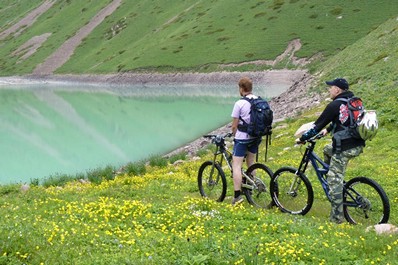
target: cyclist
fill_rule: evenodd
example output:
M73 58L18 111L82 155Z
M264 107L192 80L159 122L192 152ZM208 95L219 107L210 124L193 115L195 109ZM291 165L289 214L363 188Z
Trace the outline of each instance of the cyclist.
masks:
M330 221L336 223L341 223L344 221L343 210L343 182L346 169L349 160L357 156L362 152L365 145L365 141L361 139L352 138L340 141L333 135L331 144L326 145L323 151L324 152L325 162L329 164L329 170L327 174L327 179L329 187L329 194L331 198L331 206ZM354 96L353 92L349 91L349 84L344 78L338 78L331 81L326 81L332 101L326 107L314 124L313 128L304 133L296 142L301 143L319 133L325 135L330 132L334 134L345 129L343 126L350 126L349 112L347 104L343 101L335 99L342 98L350 98ZM328 124L329 126L325 128Z
M244 201L241 195L242 174L241 171L242 165L246 155L246 162L248 167L254 163L256 153L258 152L258 147L261 141L261 137L250 137L247 133L242 131L243 122L239 119L243 119L246 123L250 123L250 110L251 106L250 102L241 98L235 102L231 116L233 118L232 123L232 133L234 137L233 160L232 164L234 188L234 197L232 201L232 205L236 205ZM252 93L252 80L246 77L240 79L238 84L240 96L250 98L257 98L257 96Z

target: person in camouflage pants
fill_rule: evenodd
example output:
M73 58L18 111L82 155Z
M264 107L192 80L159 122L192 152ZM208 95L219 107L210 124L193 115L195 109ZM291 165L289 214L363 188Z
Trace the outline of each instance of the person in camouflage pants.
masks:
M331 201L331 206L330 221L337 223L341 223L344 222L343 207L343 184L345 172L348 164L348 161L353 158L358 156L363 150L363 146L358 146L354 148L344 151L339 154L334 153L332 144L329 144L324 147L324 160L329 166L329 170L327 174L327 180L329 188L329 194Z
M325 162L329 165L329 170L327 174L327 180L329 187L329 193L331 201L331 211L329 219L335 223L341 223L344 221L343 210L343 184L345 172L347 167L348 161L362 153L365 142L364 140L351 137L342 139L338 139L338 132L342 132L350 125L349 110L346 102L338 99L345 99L352 98L354 94L349 88L348 82L342 78L338 78L331 81L327 81L330 97L333 101L329 103L314 124L312 128L304 133L300 138L296 139L296 143L302 143L319 133L325 135L329 133L333 133L332 144L326 146L324 149Z

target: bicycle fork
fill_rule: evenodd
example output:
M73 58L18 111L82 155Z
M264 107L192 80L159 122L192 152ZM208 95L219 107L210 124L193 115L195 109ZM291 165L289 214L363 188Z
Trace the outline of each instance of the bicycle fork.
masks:
M292 197L296 197L298 193L298 191L301 181L300 177L299 179L298 171L296 171L295 174L295 176L293 180L287 193L289 195Z
M216 157L218 157L215 154L213 161L209 177L207 183L208 187L212 187L216 185L220 179L219 171L216 169L217 165L221 166L222 160L221 163L217 161ZM217 174L216 176L213 174Z
M219 172L215 169L216 167L214 162L213 165L212 165L208 180L207 182L207 186L210 187L211 187L215 186L219 179L219 175L217 174L217 176L214 176L214 172L216 171L217 173Z

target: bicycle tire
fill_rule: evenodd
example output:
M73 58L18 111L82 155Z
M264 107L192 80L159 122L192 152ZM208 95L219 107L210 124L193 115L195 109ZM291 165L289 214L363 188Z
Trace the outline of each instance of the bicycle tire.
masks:
M269 186L270 188L270 182L273 175L272 170L265 165L260 163L255 163L248 168L245 173L250 178L254 181L254 185L249 185L252 187L243 187L242 190L245 195L248 202L252 205L261 208L270 208L274 205L271 198L270 193ZM242 179L243 184L247 184L245 178Z
M297 215L305 215L311 208L313 203L314 197L312 185L307 177L296 169L291 167L282 167L275 172L271 181L270 187L272 200L279 209L283 212L292 214ZM295 190L291 190L293 186Z
M199 191L202 197L205 197L216 201L221 202L225 199L227 188L227 183L224 171L222 169L219 164L212 161L205 161L200 167L198 173L198 179L197 177L198 183Z
M390 215L390 205L388 197L382 187L375 181L366 177L355 177L347 182L344 186L345 188L343 194L343 210L346 220L352 224L362 224L368 226L383 223L387 223Z

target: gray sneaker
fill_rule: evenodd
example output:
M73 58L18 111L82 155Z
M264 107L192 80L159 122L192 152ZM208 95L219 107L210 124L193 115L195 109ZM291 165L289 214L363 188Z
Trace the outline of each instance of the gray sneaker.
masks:
M233 206L237 205L243 202L245 200L241 197L243 196L238 196L237 198L233 198L232 203Z
M331 217L329 218L330 222L337 224L341 224L344 223L345 220L342 218L338 219L340 218L335 218Z

